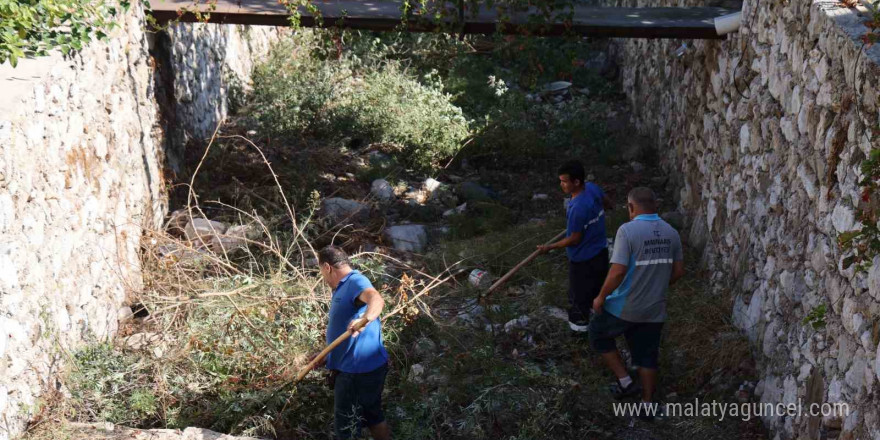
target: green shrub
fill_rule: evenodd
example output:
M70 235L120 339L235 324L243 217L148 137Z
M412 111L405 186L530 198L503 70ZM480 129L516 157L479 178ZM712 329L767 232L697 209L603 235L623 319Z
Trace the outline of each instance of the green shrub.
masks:
M450 102L451 97L442 91L442 84L436 74L427 74L420 78L408 73L395 62L374 63L357 57L326 58L320 50L308 50L320 43L315 36L304 35L276 46L267 62L256 69L251 107L263 130L276 136L289 139L312 137L323 141L356 140L357 144L382 143L395 152L399 160L408 166L426 169L438 164L441 159L452 156L469 133L469 124L461 110Z
M80 413L97 415L98 419L119 424L136 424L142 426L152 426L156 421L158 406L155 394L150 389L153 385L149 367L140 361L137 356L116 350L112 345L106 343L87 346L74 355L74 367L68 381L74 406Z

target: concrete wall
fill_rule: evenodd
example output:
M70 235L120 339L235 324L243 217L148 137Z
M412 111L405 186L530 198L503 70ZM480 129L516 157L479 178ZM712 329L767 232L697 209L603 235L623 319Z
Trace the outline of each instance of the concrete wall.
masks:
M621 65L622 85L632 104L636 127L655 140L665 166L677 188L679 208L690 217L689 243L704 249L704 264L716 271L712 282L718 290L733 286L737 297L731 318L750 336L762 378L755 392L761 402L846 402L852 410L847 417L765 417L765 421L780 438L819 438L820 433L840 433L840 438L880 438L878 327L880 320L880 258L872 275L842 268L846 250L837 245L839 234L861 227L856 216L860 200L860 164L878 143L870 128L878 126L878 47L860 53L863 18L834 2L810 0L760 1L746 0L742 30L724 41L640 40L616 41L612 48ZM822 303L828 306L827 327L817 330L803 323L804 317ZM683 6L687 2L660 0L620 3L631 6Z
M179 25L149 42L141 10L125 15L107 42L95 42L70 60L57 55L22 62L17 69L0 65L0 228L0 440L19 434L38 407L41 391L58 385L52 377L64 364L63 350L69 352L84 341L105 339L116 332L120 310L129 294L141 288L138 251L143 229L159 226L166 211L166 170L178 165L165 156L181 157L186 141L206 137L227 113L229 84L247 84L251 66L279 33L274 29L251 31L239 26Z

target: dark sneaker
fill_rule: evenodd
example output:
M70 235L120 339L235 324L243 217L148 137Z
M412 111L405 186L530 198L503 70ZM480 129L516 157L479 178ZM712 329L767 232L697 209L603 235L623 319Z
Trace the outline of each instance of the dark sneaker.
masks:
M622 387L619 381L616 381L609 386L610 390L613 396L616 400L620 400L629 397L636 396L641 392L641 388L638 383L634 381L626 387Z

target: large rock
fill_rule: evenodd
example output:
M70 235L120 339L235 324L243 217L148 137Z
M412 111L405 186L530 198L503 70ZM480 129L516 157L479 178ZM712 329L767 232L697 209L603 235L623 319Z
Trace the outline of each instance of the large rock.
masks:
M428 240L427 231L424 225L412 224L410 225L398 225L389 227L385 229L385 236L390 242L393 247L398 250L403 251L419 253L423 251L427 245Z
M880 380L880 344L878 344L876 351L876 356L874 368L877 379Z
M415 343L414 348L414 353L418 359L431 359L437 355L437 345L430 339L426 337L422 337Z
M441 187L442 183L439 181L435 179L431 178L428 178L424 181L423 186L426 191L430 193L435 191L436 190Z
M211 246L211 250L218 254L229 253L233 251L242 250L247 248L249 242L256 240L262 235L262 232L256 224L251 224L247 225L240 225L230 226L224 234L216 236L212 239Z
M215 238L225 233L228 227L223 223L200 218L196 218L189 222L184 229L185 236L189 240L198 248L209 246Z
M80 423L69 426L71 438L98 440L260 440L252 437L240 437L223 434L201 428L189 427L182 431L174 429L153 429L149 430L135 429L115 425L111 423L99 423L87 424Z
M325 217L335 223L364 221L369 217L369 208L367 205L348 199L334 197L323 200L321 213Z
M869 293L875 300L880 301L880 256L875 256L872 262L872 265L869 272L868 281L868 285Z
M834 209L832 213L832 224L837 232L840 233L848 232L854 229L855 219L854 212L852 208L840 202Z
M394 197L394 188L387 180L383 179L377 179L372 182L370 194L378 200L381 201L391 201Z
M466 202L481 201L490 201L498 197L495 192L476 183L468 181L461 184L458 189L459 194Z
M252 437L238 437L214 432L206 429L190 427L184 430L182 440L259 440Z

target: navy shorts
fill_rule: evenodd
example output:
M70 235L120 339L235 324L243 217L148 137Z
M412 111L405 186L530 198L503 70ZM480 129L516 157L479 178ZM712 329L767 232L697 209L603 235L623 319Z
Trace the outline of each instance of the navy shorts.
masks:
M623 320L604 310L599 314L595 315L590 323L589 336L591 346L597 353L607 353L617 350L615 338L619 336L624 335L632 355L632 363L636 366L653 369L658 369L659 348L663 323L635 323Z
M607 248L600 251L597 255L586 261L569 263L569 322L576 325L588 325L593 301L599 293L609 270L609 253Z
M382 408L381 397L388 369L387 363L369 373L352 373L340 372L336 378L334 388L334 407L335 411L334 424L335 434L338 439L348 439L359 436L361 428L377 425L385 420Z

